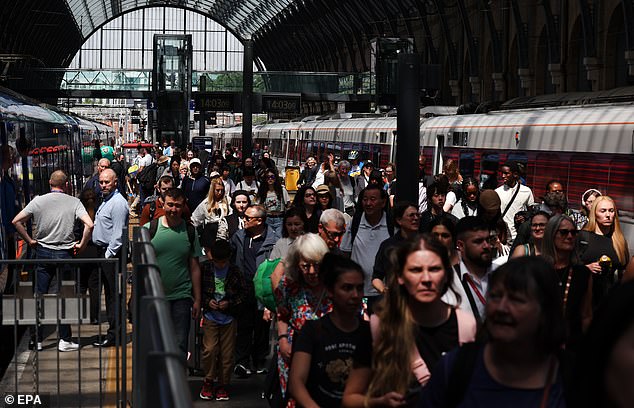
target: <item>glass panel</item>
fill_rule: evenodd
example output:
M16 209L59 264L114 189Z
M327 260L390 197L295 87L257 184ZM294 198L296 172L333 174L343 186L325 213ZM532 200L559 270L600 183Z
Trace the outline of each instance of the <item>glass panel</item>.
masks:
M103 68L121 68L121 51L119 50L111 51L113 50L103 50Z
M124 53L124 66L127 68L139 69L142 68L141 63L141 51L131 51L125 50Z
M88 49L100 49L101 45L100 46L101 36L102 35L101 30L98 30L90 37L88 39L81 48Z
M109 30L103 29L103 49L121 49L121 33L120 29L113 30Z
M162 29L163 25L163 16L164 8L151 8L145 10L145 25L146 29Z
M204 52L200 51L198 52L193 52L193 65L192 65L194 70L205 71Z
M199 50L204 50L205 46L205 36L204 32L193 32L192 34L191 32L192 38L192 46L194 51Z

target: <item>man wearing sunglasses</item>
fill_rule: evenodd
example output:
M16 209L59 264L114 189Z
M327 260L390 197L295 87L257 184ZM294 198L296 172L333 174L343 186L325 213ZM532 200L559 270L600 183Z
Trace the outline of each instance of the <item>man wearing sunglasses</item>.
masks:
M327 209L322 212L319 222L318 229L319 236L324 240L331 252L337 253L341 253L339 247L346 228L345 219L342 212L336 209Z
M270 313L256 301L253 279L259 265L268 258L276 242L280 238L266 222L266 211L261 205L249 205L245 211L244 216L244 229L238 230L233 236L230 241L233 251L232 264L236 265L243 274L247 283L247 292L246 299L240 310L236 315L237 325L237 339L235 349L235 362L234 373L241 378L245 378L253 372L252 368L260 372L265 368L265 360L269 350L268 335L270 327Z

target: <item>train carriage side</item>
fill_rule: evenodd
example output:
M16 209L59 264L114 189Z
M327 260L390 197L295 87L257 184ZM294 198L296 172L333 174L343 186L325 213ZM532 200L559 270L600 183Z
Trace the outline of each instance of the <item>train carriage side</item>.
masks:
M393 159L394 155L393 143L396 130L396 118L333 119L318 121L314 129L314 148L319 153L332 152L338 159L347 159L351 150L358 150L360 161L371 160L382 168Z
M421 143L426 154L435 158L436 169L441 169L442 161L451 158L459 161L462 176L475 176L485 188L494 188L499 184L498 169L502 163L513 160L524 164L525 170L523 177L532 190L537 201L544 195L547 182L552 179L560 179L566 188L570 208L579 209L582 193L589 188L596 188L615 199L624 229L627 233L630 246L634 245L634 196L629 180L634 171L634 105L628 104L497 112L479 115L462 115L430 119L421 125Z

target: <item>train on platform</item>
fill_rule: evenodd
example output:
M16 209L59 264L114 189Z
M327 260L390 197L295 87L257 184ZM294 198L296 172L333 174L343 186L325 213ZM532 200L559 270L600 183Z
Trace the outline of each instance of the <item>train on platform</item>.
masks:
M31 197L48 191L48 179L51 172L57 169L64 169L70 176L72 194L78 193L87 179L94 173L95 149L98 149L100 144L111 144L115 137L115 131L111 126L72 114L59 111L54 107L45 105L7 89L0 87L0 145L4 149L3 166L13 169L12 174L18 183L26 189L21 193Z
M449 159L458 160L461 175L475 177L483 188L494 188L501 184L499 168L505 161L518 161L524 168L523 180L533 189L536 201L544 195L547 182L552 179L560 180L566 189L571 209L580 209L582 192L590 188L595 188L615 199L621 222L630 246L634 246L634 190L632 183L634 176L634 103L607 103L601 104L490 111L486 113L459 115L447 108L437 113L421 111L420 130L420 153L427 158L427 175L441 172L443 162ZM351 150L359 151L363 160L371 160L382 167L396 158L397 117L386 116L346 114L327 117L310 117L291 122L262 124L253 128L253 143L268 147L271 156L282 170L285 166L299 166L309 156L319 157L322 153L333 152L337 157L346 158ZM240 148L242 141L242 126L210 129L209 135L214 138L216 146L224 146L229 143Z
M105 124L60 111L54 107L45 105L5 88L0 87L0 184L1 190L0 211L3 221L0 225L0 254L3 258L14 254L7 254L5 222L11 223L9 214L14 214L17 208L26 204L33 196L49 192L48 181L51 173L59 168L65 170L69 176L71 194L77 195L89 177L94 173L98 150L101 143L111 144L115 137L115 129Z

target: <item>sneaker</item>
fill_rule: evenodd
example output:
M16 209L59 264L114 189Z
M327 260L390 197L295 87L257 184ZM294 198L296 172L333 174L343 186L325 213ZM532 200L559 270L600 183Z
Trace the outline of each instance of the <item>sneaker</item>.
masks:
M237 364L234 369L234 373L237 377L242 379L247 378L250 374L251 376L251 370L246 368L245 366L241 364Z
M216 401L227 401L229 400L229 396L226 390L223 386L218 386L215 391L215 397Z
M202 386L199 396L202 400L210 400L214 399L214 393L213 384L212 382L205 379Z
M258 368L256 371L257 374L268 374L268 369L265 367L261 368Z
M41 351L43 350L43 346L42 342L38 342L36 343L34 339L32 339L29 341L28 348L30 350L34 350Z
M58 346L58 350L61 352L76 351L79 349L79 344L75 343L72 341L66 341L62 339L59 342Z

